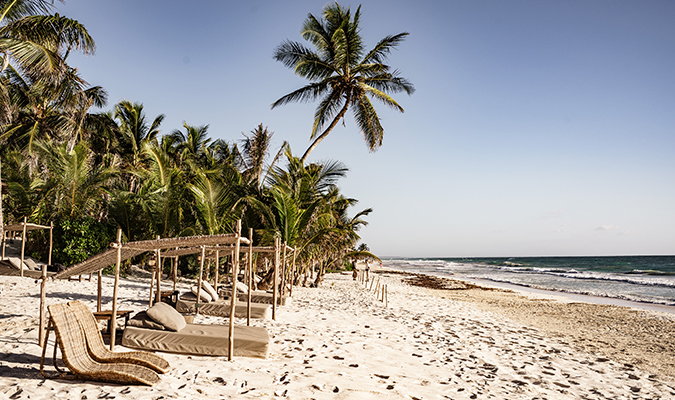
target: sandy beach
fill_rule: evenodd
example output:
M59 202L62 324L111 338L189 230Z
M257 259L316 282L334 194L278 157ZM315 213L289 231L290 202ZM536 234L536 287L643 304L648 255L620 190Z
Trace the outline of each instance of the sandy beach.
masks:
M108 398L155 399L226 398L351 399L607 399L666 399L675 397L675 315L620 307L570 302L502 290L442 290L410 285L404 275L372 270L371 277L388 286L387 306L362 284L346 274L328 274L320 288L294 288L292 304L278 309L277 320L253 320L253 325L267 327L271 338L269 359L236 358L229 363L224 356L216 358L159 353L171 363L172 368L155 387L106 384L90 382L44 379L39 371L41 349L37 344L39 286L33 279L3 276L0 298L0 399L91 399ZM96 278L89 282L66 281L48 282L48 305L78 299L95 308ZM144 310L147 306L148 279L123 279L120 288L120 309ZM104 309L109 309L113 278L104 276ZM199 316L195 322L227 324L227 319Z

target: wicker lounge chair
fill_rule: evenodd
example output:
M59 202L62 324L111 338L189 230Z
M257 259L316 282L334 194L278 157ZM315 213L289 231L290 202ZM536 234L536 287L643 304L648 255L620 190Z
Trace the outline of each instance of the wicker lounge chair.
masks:
M50 315L50 326L54 327L56 337L55 354L57 346L61 348L63 361L74 376L62 374L57 378L88 380L124 384L145 384L151 386L160 381L159 375L153 370L136 364L120 363L112 363L102 364L95 361L89 355L83 330L80 326L74 313L66 304L55 304L48 307ZM47 346L43 348L40 370L43 376L47 377L44 371L44 360ZM56 356L53 362L56 366Z
M88 349L90 356L96 361L102 363L125 363L141 365L152 369L160 373L167 373L170 369L170 364L163 358L153 353L143 351L121 352L112 352L105 346L95 318L87 306L79 301L72 301L67 304L73 311L85 335Z

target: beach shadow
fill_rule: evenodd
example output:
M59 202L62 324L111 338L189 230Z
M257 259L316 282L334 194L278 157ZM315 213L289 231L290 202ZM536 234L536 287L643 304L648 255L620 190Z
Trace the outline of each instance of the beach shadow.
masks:
M38 368L14 367L4 366L0 366L0 376L7 378L14 378L32 380L43 380L45 379L40 372ZM39 366L39 359L38 364Z
M25 317L25 315L15 314L0 314L0 319L5 319L19 317Z

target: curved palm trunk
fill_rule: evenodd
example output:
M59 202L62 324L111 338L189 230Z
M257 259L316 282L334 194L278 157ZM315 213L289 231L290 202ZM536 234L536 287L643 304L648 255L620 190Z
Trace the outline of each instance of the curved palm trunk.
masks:
M344 116L349 106L351 98L351 94L349 94L346 99L345 104L338 114L331 123L324 131L321 135L316 138L302 156L301 162L304 167L304 164L309 155L314 149L332 130L336 125L339 120Z

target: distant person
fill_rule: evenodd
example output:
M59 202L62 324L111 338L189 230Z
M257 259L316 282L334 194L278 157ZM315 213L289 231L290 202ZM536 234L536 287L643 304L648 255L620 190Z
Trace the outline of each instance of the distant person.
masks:
M366 276L366 282L370 281L369 280L369 274L370 268L369 263L370 262L366 261L366 266L365 270Z

